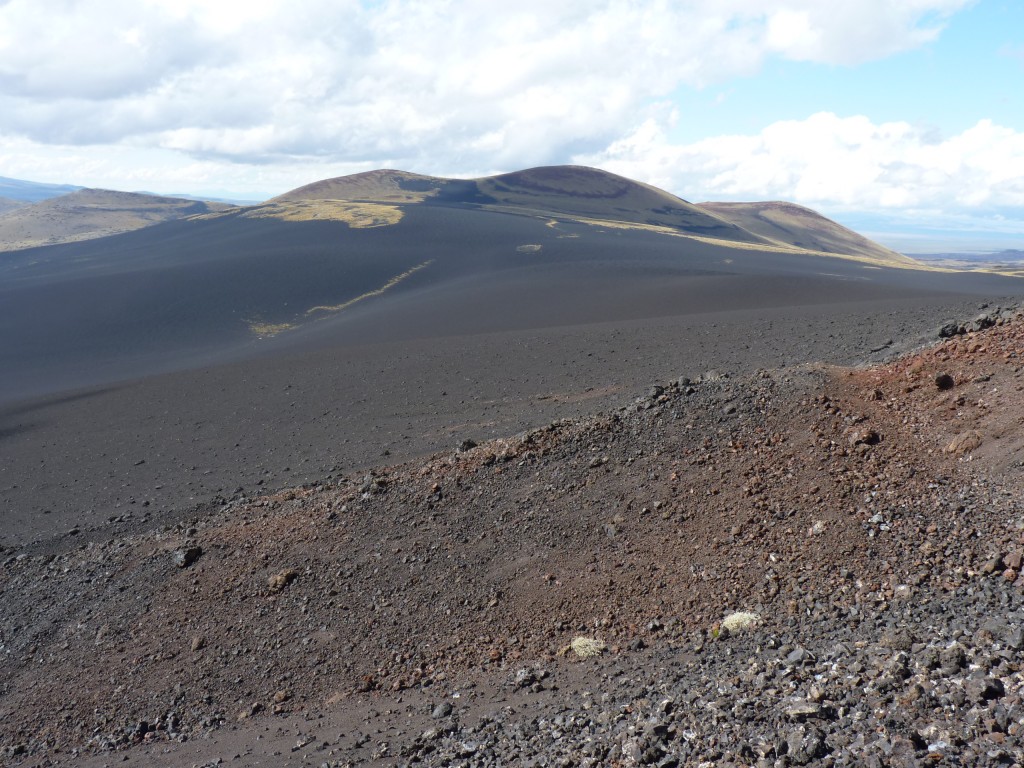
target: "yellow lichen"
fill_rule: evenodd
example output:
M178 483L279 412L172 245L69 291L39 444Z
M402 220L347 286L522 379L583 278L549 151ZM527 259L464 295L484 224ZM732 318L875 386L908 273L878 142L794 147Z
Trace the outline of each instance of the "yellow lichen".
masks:
M565 655L571 651L579 658L590 658L598 656L605 652L607 648L606 643L598 639L582 636L577 636L568 645L560 650L560 655Z
M393 205L332 200L299 201L267 203L244 210L239 214L241 218L254 219L263 219L267 218L290 222L311 221L340 221L352 228L373 228L396 224L404 217L401 208Z
M908 269L933 272L951 272L955 270L936 267L909 259L905 261L890 260L861 255L848 255L805 249L780 243L776 244L750 243L690 234L667 226L617 220L574 217L573 220L590 226L614 229L641 230L687 239L723 248L800 255L820 256L891 268Z
M248 324L251 331L256 335L260 337L271 337L295 327L295 324L285 323L274 324L256 321L249 321Z
M735 612L725 617L721 623L721 629L726 630L731 633L742 631L756 626L761 620L757 614L746 612Z
M435 261L431 259L416 266L392 278L381 287L355 297L337 305L321 305L313 307L306 311L306 316L319 312L339 312L363 300L380 295L417 272L431 265Z

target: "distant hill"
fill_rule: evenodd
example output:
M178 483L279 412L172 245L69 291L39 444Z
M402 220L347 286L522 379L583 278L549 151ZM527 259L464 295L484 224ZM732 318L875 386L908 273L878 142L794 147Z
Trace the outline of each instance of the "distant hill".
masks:
M394 225L411 204L487 210L616 228L643 228L731 243L796 249L909 267L916 263L806 208L783 202L693 204L658 188L597 169L578 166L548 166L475 179L450 179L386 169L317 181L240 211L244 218L275 218L289 221L334 220L358 227ZM230 204L192 198L94 190L0 178L0 196L7 189L12 202L0 202L0 213L18 211L0 222L0 251L101 237L195 214L221 214L236 209ZM43 201L43 207L17 205L28 201Z
M0 197L0 215L24 206L25 202L5 197Z
M83 188L79 186L39 183L4 177L0 177L0 196L23 202L37 202L68 194Z
M936 268L966 271L988 272L1020 277L1024 275L1024 249L1004 249L999 251L971 252L948 252L915 254L915 258L926 264Z
M438 196L442 190L461 185L468 188L473 183L422 175L396 170L376 170L368 172L322 180L305 185L273 198L267 202L275 203L332 199L339 200L415 203Z
M342 202L358 207L364 216L372 212L367 206L386 206L388 218L400 217L403 208L412 205L459 207L496 211L616 227L637 227L726 242L829 254L884 264L914 266L914 260L884 247L803 206L781 202L692 204L663 190L600 170L573 165L536 168L478 179L446 179L393 170L379 170L319 181L285 193L268 202L294 221L300 210L290 208L300 204L303 217L331 218L324 205ZM385 216L384 208L379 208L377 218Z
M810 209L791 203L774 201L770 202L702 202L699 207L769 241L820 252L864 257L885 262L913 264L914 260L882 246Z
M229 205L141 194L92 189L81 189L71 193L14 209L0 217L0 252L97 238L129 231L188 216L230 209Z
M538 169L475 180L440 179L389 170L316 182L257 206L238 207L102 190L84 190L0 216L0 239L22 248L0 255L0 331L0 371L0 399L104 382L276 350L289 351L305 345L366 344L413 337L425 339L737 309L849 300L850 295L890 297L904 290L1014 290L997 275L946 274L886 251L806 209L789 208L788 218L747 217L754 233L722 216L651 187L600 171L572 167ZM63 244L32 248L27 245L61 239ZM752 207L728 207L727 215Z
M496 176L464 180L439 178L391 170L374 171L315 182L274 198L271 203L285 203L338 200L367 203L439 205L465 207L594 222L666 228L683 233L737 242L764 243L763 239L660 189L597 169L575 166L553 166L535 168Z
M1009 263L1016 263L1024 261L1024 250L1016 249L1005 249L998 251L988 251L921 253L914 256L920 260L928 263L947 262L959 262L973 264L983 264L1004 262Z
M265 198L262 197L257 198L223 197L206 195L201 196L185 193L181 193L175 192L164 194L157 193L144 190L137 190L135 193L154 196L213 203L221 203L233 206L249 206L261 204Z

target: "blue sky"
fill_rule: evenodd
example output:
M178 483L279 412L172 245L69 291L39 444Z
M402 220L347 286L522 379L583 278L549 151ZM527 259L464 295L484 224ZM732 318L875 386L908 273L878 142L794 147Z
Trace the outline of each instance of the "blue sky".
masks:
M521 0L513 5L461 0L218 0L0 0L0 176L113 188L261 199L318 179L383 167L447 176L477 176L546 164L590 164L660 186L689 200L785 199L808 205L910 251L949 247L1020 247L1024 239L1024 101L1016 94L1024 77L1024 3L1005 0L657 0Z
M866 115L876 122L905 121L951 135L962 132L984 117L1002 125L1024 130L1024 100L1020 95L1024 77L1024 3L988 0L971 5L948 19L935 42L855 67L771 59L759 72L704 89L680 88L675 94L681 109L694 118L682 120L671 138L681 142L695 141L716 134L756 132L769 123L827 111L842 115Z

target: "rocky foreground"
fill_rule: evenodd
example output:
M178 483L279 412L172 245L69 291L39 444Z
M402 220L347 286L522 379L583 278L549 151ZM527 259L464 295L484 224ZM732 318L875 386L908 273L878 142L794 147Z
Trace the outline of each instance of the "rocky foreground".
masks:
M800 367L733 379L724 371L663 383L618 410L476 445L471 434L449 455L260 498L239 497L180 526L84 544L72 535L57 545L7 551L0 572L0 738L9 764L120 763L199 764L215 752L232 765L737 765L1011 765L1024 763L1024 491L1020 462L1024 439L1024 317L992 309L972 324L947 326L937 346L871 369Z

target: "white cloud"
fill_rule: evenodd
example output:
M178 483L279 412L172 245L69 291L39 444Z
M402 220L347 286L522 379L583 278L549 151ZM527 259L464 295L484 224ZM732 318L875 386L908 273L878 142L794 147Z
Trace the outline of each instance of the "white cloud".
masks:
M314 180L360 172L380 167L376 162L333 162L315 159L252 165L213 159L190 159L170 150L141 147L107 145L86 147L66 146L44 146L22 139L0 137L0 175L43 182L70 183L101 188L164 193L203 194L215 196L239 196L248 199L261 200Z
M958 135L939 140L928 130L902 122L875 124L864 116L840 117L831 113L819 113L802 120L776 122L754 135L725 136L682 145L671 143L662 124L651 118L633 132L601 152L577 156L575 162L593 165L660 186L684 197L741 200L784 199L832 210L842 209L876 211L894 208L924 211L1024 208L1024 133L983 120Z
M45 145L120 145L184 153L204 162L275 163L290 166L305 159L338 164L394 165L423 172L467 174L564 161L569 154L595 153L628 132L641 118L658 114L663 101L681 86L700 87L756 71L770 57L835 64L857 64L921 45L935 36L946 18L971 0L688 0L578 0L481 3L474 0L358 2L354 0L68 0L8 0L0 5L0 135Z

